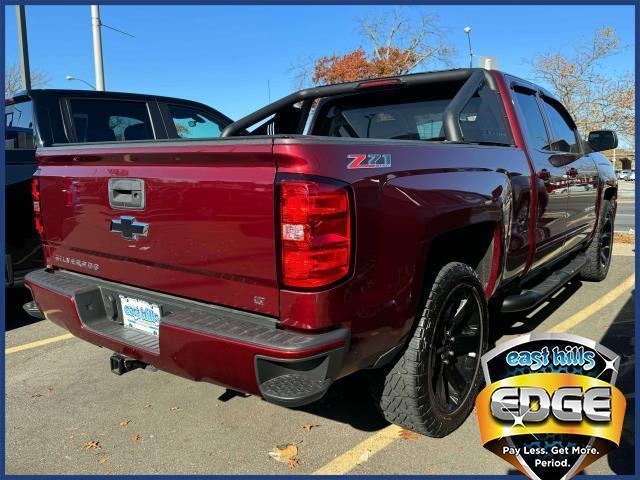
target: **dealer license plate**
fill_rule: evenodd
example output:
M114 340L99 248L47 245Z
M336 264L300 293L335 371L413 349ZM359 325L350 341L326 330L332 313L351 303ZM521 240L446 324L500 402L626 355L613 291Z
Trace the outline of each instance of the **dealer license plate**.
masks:
M119 295L122 311L124 326L129 327L157 336L159 335L159 327L161 316L161 310L159 305L135 298Z

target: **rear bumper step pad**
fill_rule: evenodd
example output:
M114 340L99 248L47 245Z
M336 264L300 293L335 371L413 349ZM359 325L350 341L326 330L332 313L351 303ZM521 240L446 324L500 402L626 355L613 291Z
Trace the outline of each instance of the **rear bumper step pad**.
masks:
M28 302L23 305L23 310L31 316L38 319L45 319L44 314L40 310L37 304L33 300Z

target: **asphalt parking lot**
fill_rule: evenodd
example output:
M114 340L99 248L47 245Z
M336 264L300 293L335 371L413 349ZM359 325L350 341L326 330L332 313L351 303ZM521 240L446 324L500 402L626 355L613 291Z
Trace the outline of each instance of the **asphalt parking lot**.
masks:
M32 320L18 309L26 295L15 290L8 299L6 343L6 394L5 466L7 474L82 473L114 474L193 473L210 474L306 474L310 473L397 474L492 474L515 473L512 467L481 447L475 414L451 436L441 439L401 434L398 428L385 423L375 411L367 395L363 377L358 375L336 382L325 399L308 407L292 410L271 405L255 397L224 398L225 389L209 384L192 382L161 372L134 371L119 378L109 372L109 352L65 335L65 331L47 321ZM591 337L624 356L619 385L628 398L626 425L622 447L587 468L589 474L633 473L633 415L630 409L634 394L633 371L635 341L634 318L634 253L632 245L616 245L609 277L601 283L572 282L541 307L526 317L502 316L493 319L493 338L495 343L532 331L563 331ZM297 464L280 463L268 455L275 447L295 444Z

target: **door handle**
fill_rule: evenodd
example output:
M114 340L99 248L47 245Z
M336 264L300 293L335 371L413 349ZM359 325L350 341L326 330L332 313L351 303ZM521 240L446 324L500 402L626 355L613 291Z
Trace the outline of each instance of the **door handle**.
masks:
M576 177L578 173L577 169L572 167L573 168L568 169L566 173L567 176L570 177Z
M110 207L118 209L134 209L139 210L145 208L145 196L144 181L140 179L118 178L113 178L108 181Z

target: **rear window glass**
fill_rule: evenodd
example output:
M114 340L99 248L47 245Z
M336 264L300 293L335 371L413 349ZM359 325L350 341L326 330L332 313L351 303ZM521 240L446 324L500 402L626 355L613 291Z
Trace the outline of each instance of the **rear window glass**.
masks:
M25 150L31 150L35 149L34 133L33 126L33 111L32 102L28 101L5 106L5 150L11 150L16 149Z
M82 99L70 99L71 113L77 142L97 142L120 141L145 140L154 138L153 131L148 110L146 103L133 101Z
M169 111L176 130L178 138L204 138L219 137L224 126L221 122L216 120L209 115L199 110L189 107L174 105L168 105Z
M313 130L313 134L336 137L367 138L407 140L440 141L446 140L443 125L444 111L458 90L459 85L451 83L447 85L424 86L410 90L393 90L367 95L352 95L330 100L319 107L316 125ZM495 95L491 92L481 90L475 94L462 110L459 119L464 141L471 142L485 142L508 143L508 137Z
M442 114L449 100L433 100L431 101L418 101L403 103L394 103L362 107L345 104L337 105L325 110L325 120L318 128L317 134L335 137L369 138L409 140L444 140L444 134L442 128Z

